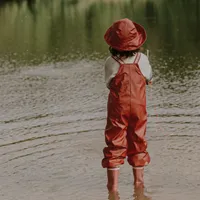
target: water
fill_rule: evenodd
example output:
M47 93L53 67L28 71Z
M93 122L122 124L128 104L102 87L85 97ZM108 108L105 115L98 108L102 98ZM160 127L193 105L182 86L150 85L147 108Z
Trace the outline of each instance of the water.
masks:
M115 20L125 17L133 19L145 26L149 38L144 48L150 50L150 58L154 72L154 86L147 88L148 111L149 117L147 135L152 162L145 170L145 184L148 194L152 199L173 200L199 199L200 163L199 155L200 101L199 84L200 66L199 48L200 42L199 36L200 30L199 1L141 1L137 0L111 1L86 0L78 1L69 0L45 1L1 1L0 14L0 110L0 194L2 200L36 200L107 199L105 170L101 169L102 150L105 144L103 133L106 121L106 104L108 91L105 86L103 75L103 66L108 53L107 46L103 40L103 35L108 26ZM120 181L120 196L122 200L133 199L132 177L130 168L127 163L121 168Z

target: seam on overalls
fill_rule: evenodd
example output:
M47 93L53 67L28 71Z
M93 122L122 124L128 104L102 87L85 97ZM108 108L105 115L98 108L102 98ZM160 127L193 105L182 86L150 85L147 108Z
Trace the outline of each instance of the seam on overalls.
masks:
M132 92L131 82L132 76L131 69L131 65L127 66L129 67L129 72L130 76L129 77L130 91L130 112L128 113L131 113L132 108L131 104L133 103L131 103L132 95L131 90ZM130 121L130 117L129 115L129 119Z
M130 77L129 75L130 79L129 82L130 80L130 114L132 110L132 101L131 103L132 97L132 83L131 82L132 78L131 67L133 66L129 65L129 71ZM133 65L137 64L139 61L140 57L140 53L136 53L136 55L133 63L131 64Z

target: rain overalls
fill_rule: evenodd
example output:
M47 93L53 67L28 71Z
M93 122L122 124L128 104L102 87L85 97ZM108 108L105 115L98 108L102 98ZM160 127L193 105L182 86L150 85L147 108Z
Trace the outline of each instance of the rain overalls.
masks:
M136 167L142 167L146 165L150 162L150 157L147 151L147 143L145 139L146 128L147 122L146 99L146 80L139 69L138 62L140 58L140 53L137 53L134 63L130 64L126 64L119 60L113 57L120 65L117 75L111 80L110 85L110 93L109 93L107 109L108 109L107 123L105 131L105 138L107 146L103 149L104 154L104 158L102 161L102 166L105 168L111 168L118 167L124 163L124 159L128 156L128 161L131 166Z

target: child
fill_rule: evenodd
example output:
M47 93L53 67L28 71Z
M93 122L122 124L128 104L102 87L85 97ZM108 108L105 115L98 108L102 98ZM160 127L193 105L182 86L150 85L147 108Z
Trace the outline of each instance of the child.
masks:
M108 180L107 187L110 192L117 192L118 186L119 166L123 164L126 157L128 158L128 163L133 167L134 183L135 187L139 187L144 186L143 174L144 170L144 166L148 165L150 161L150 157L147 151L147 144L145 137L147 120L146 101L146 93L145 89L146 85L150 83L152 78L152 70L147 56L139 52L140 48L146 40L146 32L142 26L126 18L115 22L105 33L104 38L108 45L112 56L107 59L105 65L105 78L107 86L110 90L108 101L108 110L107 123L105 131L105 138L107 146L103 149L104 154L104 158L102 161L102 166L107 169L107 176Z

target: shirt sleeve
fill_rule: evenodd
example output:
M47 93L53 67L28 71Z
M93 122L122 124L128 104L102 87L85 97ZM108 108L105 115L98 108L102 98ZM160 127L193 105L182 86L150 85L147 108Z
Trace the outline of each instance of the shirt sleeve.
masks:
M141 57L138 64L139 64L140 69L142 73L147 80L148 81L152 81L153 75L152 71L152 67L151 66L148 58L145 54L141 53Z
M109 84L112 79L113 78L115 77L119 69L119 65L120 67L119 63L116 62L112 57L108 57L105 63L105 79L106 85L109 89Z

